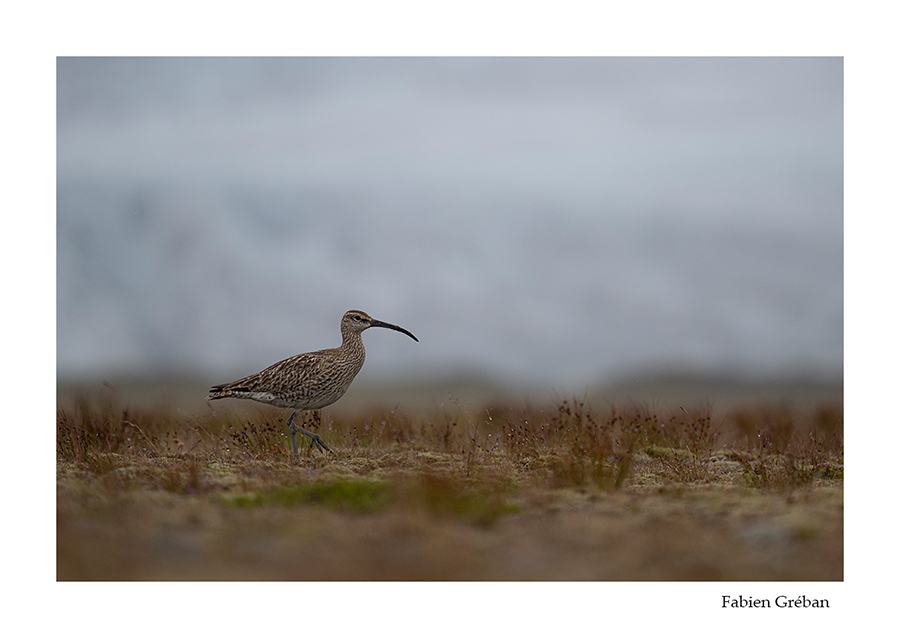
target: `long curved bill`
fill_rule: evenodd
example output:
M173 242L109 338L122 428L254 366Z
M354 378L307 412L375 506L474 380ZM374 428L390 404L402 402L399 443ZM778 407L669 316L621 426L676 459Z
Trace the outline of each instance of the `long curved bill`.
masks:
M370 323L370 327L379 327L391 329L405 334L412 338L414 341L418 342L419 341L412 333L405 329L397 325L392 324L375 319L372 319Z

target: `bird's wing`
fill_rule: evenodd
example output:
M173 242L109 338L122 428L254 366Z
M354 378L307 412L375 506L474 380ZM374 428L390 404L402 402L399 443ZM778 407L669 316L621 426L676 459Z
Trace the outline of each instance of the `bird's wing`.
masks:
M313 384L328 368L328 350L299 354L275 363L259 372L229 383L214 386L210 392L214 394L227 394L233 392L269 392L281 388L291 387L296 388Z

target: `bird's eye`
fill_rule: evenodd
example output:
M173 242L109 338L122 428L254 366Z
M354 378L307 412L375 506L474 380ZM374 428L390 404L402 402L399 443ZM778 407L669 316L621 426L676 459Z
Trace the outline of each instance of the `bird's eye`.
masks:
M354 314L353 319L357 321L362 321L362 319L360 315L355 315Z

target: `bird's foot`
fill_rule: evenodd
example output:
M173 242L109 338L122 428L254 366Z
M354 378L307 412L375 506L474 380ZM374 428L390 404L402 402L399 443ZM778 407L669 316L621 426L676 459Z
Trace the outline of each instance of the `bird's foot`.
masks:
M315 445L320 451L335 454L325 443L321 436L315 433L294 425L291 431L292 439L292 443L294 443L296 434L297 433L310 437L311 441L310 445L310 449ZM295 457L299 457L297 450L296 444L294 444L294 453Z
M314 445L321 451L327 451L332 454L334 453L325 443L323 439L317 434L310 434L311 441L310 448Z

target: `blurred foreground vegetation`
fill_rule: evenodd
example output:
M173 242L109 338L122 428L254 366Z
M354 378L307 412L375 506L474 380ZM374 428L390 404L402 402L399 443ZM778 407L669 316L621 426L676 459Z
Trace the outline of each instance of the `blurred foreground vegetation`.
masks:
M355 415L307 414L305 428L317 430L336 454L305 451L292 460L285 421L290 411L262 407L253 417L227 411L192 416L166 409L132 408L85 399L57 408L58 579L63 580L181 579L358 580L841 580L843 576L843 417L840 405L799 409L759 406L718 414L710 409L679 409L665 415L646 407L596 409L574 397L546 407L495 405L475 410L453 404L425 413L407 414L398 408Z

